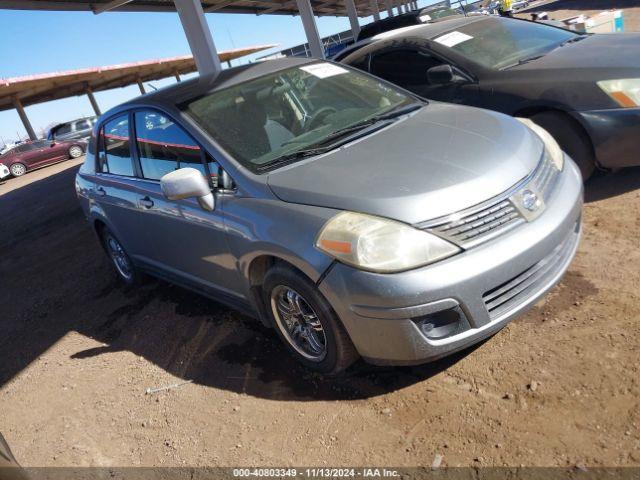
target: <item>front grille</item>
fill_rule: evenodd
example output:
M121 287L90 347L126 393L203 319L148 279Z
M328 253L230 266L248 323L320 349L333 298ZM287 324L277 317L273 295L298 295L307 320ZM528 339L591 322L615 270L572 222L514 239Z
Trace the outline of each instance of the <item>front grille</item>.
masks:
M567 239L557 247L546 257L514 278L484 293L483 300L489 315L492 320L517 307L539 291L547 280L555 275L562 267L565 261L572 251L578 238L579 227L576 223L576 231L571 233Z
M542 212L559 176L559 172L553 164L552 160L545 150L539 163L534 172L510 190L487 202L446 217L418 225L418 227L432 232L464 248L470 248L498 236L519 225L533 220ZM521 194L527 191L532 191L536 193L542 202L538 211L533 214L521 208Z
M522 216L513 205L510 200L506 199L495 204L490 205L475 212L467 214L459 220L449 222L431 229L436 233L445 238L456 243L467 246L475 239L484 239L497 231L502 232L509 228L513 227L525 221Z

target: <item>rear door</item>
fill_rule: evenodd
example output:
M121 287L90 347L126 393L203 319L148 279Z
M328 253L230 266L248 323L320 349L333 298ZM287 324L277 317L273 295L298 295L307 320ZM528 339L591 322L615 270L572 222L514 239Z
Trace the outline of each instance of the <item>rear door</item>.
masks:
M196 141L176 122L160 112L148 109L136 111L134 115L135 121L136 143L134 153L138 157L141 181L138 196L138 207L143 212L142 227L148 235L153 254L153 266L181 282L192 284L218 296L225 296L237 299L240 288L240 279L235 260L229 251L223 219L223 205L218 201L215 210L211 212L203 210L195 199L172 201L165 198L161 191L160 180L165 174L180 168L190 167L200 170L202 174L210 179L212 188L217 185L218 165L208 158Z
M134 262L139 263L147 259L150 253L147 235L142 225L142 214L140 210L138 201L141 196L140 182L137 177L131 153L131 141L129 113L125 113L113 117L103 124L98 134L96 171L93 190L91 197L101 210L107 219L108 225L124 247Z

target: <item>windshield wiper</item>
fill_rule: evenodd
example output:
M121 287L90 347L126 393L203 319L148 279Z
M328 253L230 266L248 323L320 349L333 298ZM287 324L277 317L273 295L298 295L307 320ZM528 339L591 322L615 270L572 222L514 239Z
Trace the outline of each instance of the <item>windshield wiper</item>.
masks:
M411 112L423 107L422 103L413 103L409 105L394 108L387 112L364 120L337 130L331 133L319 141L303 149L286 154L264 164L258 166L257 170L262 171L285 165L300 159L325 153L339 146L335 144L335 140L345 137L351 133L363 130L378 123L386 121Z
M419 103L413 103L409 105L395 108L382 114L374 116L359 122L347 126L331 133L318 142L312 145L312 147L319 147L331 143L332 141L354 132L364 129L377 123L392 119L411 112L423 107L423 105Z
M277 166L282 166L296 161L300 159L321 154L331 150L331 147L325 147L323 148L310 148L296 151L276 158L276 159L260 165L255 168L259 171L262 171L271 169Z
M539 54L521 59L514 63L506 66L502 68L502 70L506 70L515 67L534 61L541 58L545 56L545 54Z
M588 36L586 35L577 35L577 36L570 38L560 43L559 47L561 47L571 43L574 43L582 40L586 38Z

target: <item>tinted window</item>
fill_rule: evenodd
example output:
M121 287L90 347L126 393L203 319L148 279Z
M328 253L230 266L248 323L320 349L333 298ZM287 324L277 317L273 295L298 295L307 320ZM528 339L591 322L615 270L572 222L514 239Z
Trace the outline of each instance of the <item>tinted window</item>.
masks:
M128 116L124 115L116 118L106 123L103 127L100 140L99 171L106 173L128 176L133 176L133 170L130 152L130 146L128 122Z
M206 176L205 168L202 162L201 150L197 143L180 127L172 121L158 112L152 111L135 112L136 140L143 177L149 179L158 180L165 174L180 168L189 167L198 169Z
M76 131L89 129L91 126L91 122L90 124L89 120L81 120L76 123Z
M54 132L55 136L67 134L71 132L71 124L66 124L59 126Z
M428 54L416 50L404 49L398 49L374 55L371 61L371 73L407 88L427 84L427 70L434 66L440 65L442 62Z
M452 49L473 61L490 68L500 69L516 64L521 60L532 57L545 54L568 40L580 38L576 33L538 23L502 18L489 18L458 27L455 31L435 37L435 41L443 44L453 43Z

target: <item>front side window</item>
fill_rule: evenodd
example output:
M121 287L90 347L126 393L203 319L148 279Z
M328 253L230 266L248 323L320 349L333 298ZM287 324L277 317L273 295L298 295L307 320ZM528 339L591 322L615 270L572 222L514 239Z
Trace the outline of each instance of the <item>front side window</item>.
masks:
M156 111L140 111L135 113L136 143L143 177L147 179L158 180L167 173L185 167L195 168L201 171L203 175L208 176L202 161L202 151L198 144L179 126L167 117Z
M134 175L130 151L130 144L128 114L126 114L115 118L104 124L100 136L99 144L100 152L98 158L100 172L126 176L132 176Z
M574 32L538 23L512 19L488 18L461 26L454 30L431 39L450 48L474 62L491 69L501 69L509 67L527 59L546 54L569 40L584 38Z
M442 64L440 60L426 53L412 49L394 49L373 56L370 69L373 74L409 89L413 87L426 85L428 83L427 76L427 71L432 67Z
M235 86L219 90L187 103L184 108L193 119L240 163L253 171L260 172L282 159L313 148L324 146L343 131L402 108L422 105L419 101L389 84L353 70L329 63L320 62L287 69L250 80Z

